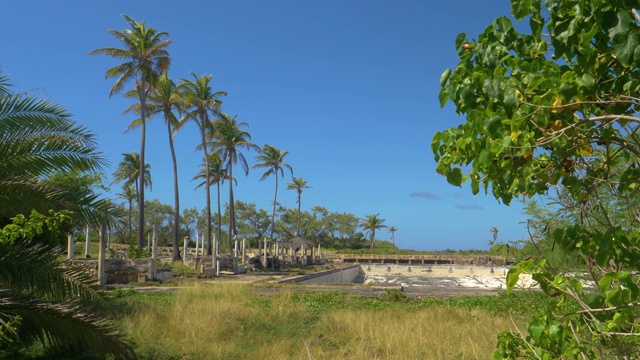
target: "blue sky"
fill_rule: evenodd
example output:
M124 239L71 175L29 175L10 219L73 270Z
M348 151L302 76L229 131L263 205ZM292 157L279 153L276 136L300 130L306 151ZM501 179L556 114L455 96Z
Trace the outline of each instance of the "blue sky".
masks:
M188 78L190 72L213 74L213 89L227 91L222 110L247 123L254 142L260 146L270 144L289 151L286 161L293 166L295 177L303 177L313 187L302 194L303 210L320 204L331 211L350 212L360 217L377 212L390 225L397 227L396 242L400 247L418 249L455 249L486 248L491 226L499 227L501 241L516 240L527 236L520 203L504 206L488 195L473 196L468 185L456 189L436 172L430 145L433 133L458 124L463 119L456 116L451 104L440 110L438 99L440 73L458 63L453 40L462 31L475 38L495 17L509 14L509 1L394 1L390 0L278 1L10 1L3 6L5 16L0 24L0 63L16 89L52 100L70 110L74 120L90 129L98 138L101 151L110 164L104 171L110 175L125 152L139 151L139 131L123 132L134 116L121 114L131 103L119 96L108 97L113 80L104 80L104 70L117 64L114 59L86 55L95 48L120 46L106 29L123 29L128 25L119 15L126 14L170 35L172 63L169 74L173 79ZM146 160L152 167L153 189L145 195L172 205L172 170L166 130L160 118L148 124ZM202 157L193 147L199 142L196 126L188 125L176 136L176 148L180 175L181 207L205 207L203 190L196 191L192 178ZM268 209L273 197L274 178L259 182L262 171L255 169L246 177L239 175L235 198ZM278 200L285 206L295 207L295 192L285 190L289 175L281 183ZM391 235L383 231L377 238L389 239ZM245 155L253 163L254 152ZM120 190L118 185L113 185L112 194Z

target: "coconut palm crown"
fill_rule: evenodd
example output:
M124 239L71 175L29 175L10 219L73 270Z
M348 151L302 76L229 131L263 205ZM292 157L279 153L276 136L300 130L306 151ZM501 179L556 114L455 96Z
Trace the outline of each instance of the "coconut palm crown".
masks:
M376 230L388 227L383 224L385 219L378 218L379 214L369 214L364 217L360 223L361 227L370 234L370 248L373 248Z
M298 215L297 222L297 226L296 235L300 237L300 225L301 203L301 196L304 189L312 188L309 186L307 186L307 182L301 178L297 178L293 177L291 182L287 186L287 190L295 190L297 193Z
M275 188L273 206L270 237L273 242L273 236L275 225L275 216L277 200L278 186L278 179L279 175L284 177L284 169L288 169L293 177L293 170L289 163L284 162L284 158L288 153L288 151L279 149L271 145L265 144L258 152L259 154L255 157L256 163L252 168L266 168L267 170L261 177L260 181L264 180L271 175L275 175Z

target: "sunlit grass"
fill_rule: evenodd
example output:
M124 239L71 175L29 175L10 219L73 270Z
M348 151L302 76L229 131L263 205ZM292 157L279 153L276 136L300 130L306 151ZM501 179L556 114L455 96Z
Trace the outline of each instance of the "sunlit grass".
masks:
M392 302L375 299L359 299L338 292L319 294L301 295L286 291L272 296L261 296L250 287L234 284L201 284L181 290L176 294L157 295L155 301L149 301L147 297L136 295L124 301L135 306L120 318L121 327L135 343L141 357L156 359L428 359L486 359L492 357L498 333L511 327L511 321L507 316L493 315L484 310L443 305L435 306L420 306L407 302Z

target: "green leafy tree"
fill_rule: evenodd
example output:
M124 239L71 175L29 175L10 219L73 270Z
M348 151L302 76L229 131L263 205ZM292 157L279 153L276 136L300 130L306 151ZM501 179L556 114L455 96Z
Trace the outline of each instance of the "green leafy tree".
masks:
M156 83L159 74L166 73L170 64L170 58L166 48L171 44L170 40L165 39L168 33L156 31L154 28L146 26L144 21L138 22L126 15L122 15L132 29L116 30L110 28L109 33L122 43L123 48L101 48L88 53L92 55L102 54L120 60L124 60L124 62L107 70L104 78L118 78L110 90L110 97L122 91L130 81L134 81L140 104L140 117L141 139L139 177L138 183L144 183L146 127L147 109L146 104L148 95L151 89ZM138 250L142 249L144 238L144 186L138 190Z
M557 228L552 233L553 241L565 252L579 256L587 266L597 286L595 295L585 296L580 281L550 268L544 259L529 259L518 264L508 274L508 288L515 286L519 273L531 273L545 292L561 302L576 302L581 310L563 314L551 311L535 317L529 326L528 335L501 334L496 357L583 358L639 357L637 345L639 293L637 276L633 272L640 262L640 235L637 216L626 224L613 221L612 213L598 206L599 198L606 194L622 206L624 198L635 198L640 190L640 169L636 165L640 156L640 139L637 135L640 80L640 27L635 9L640 7L637 1L598 1L576 0L559 1L511 0L512 13L517 20L528 18L529 30L522 34L507 17L499 17L475 40L468 40L466 34L460 34L454 43L461 60L454 70L446 70L441 77L440 101L443 106L450 100L458 114L465 116L466 121L456 127L435 134L432 143L438 170L454 186L469 182L473 193L477 194L482 189L508 205L514 198L548 194L554 190L562 192L561 207L574 210L580 215L575 223Z
M210 120L209 113L217 114L222 103L219 98L228 94L222 91L214 92L210 84L213 75L203 75L199 77L194 73L191 73L193 80L182 79L180 86L182 93L185 110L188 111L182 121L192 121L196 122L200 131L201 141L200 147L204 152L205 170L210 168L209 161L210 159L207 146L207 139L213 137L215 130ZM210 186L205 186L206 198L206 237L208 245L207 251L208 255L212 255L210 190ZM210 177L208 170L205 174L205 184L211 184Z
M300 224L301 202L301 196L304 189L312 188L309 186L307 186L307 182L301 178L297 178L293 177L291 182L287 186L287 190L295 190L297 193L298 215L298 219L296 229L296 234L300 237Z
M373 249L375 237L375 231L383 228L388 227L382 223L386 220L379 218L379 214L369 214L362 219L359 225L367 232L370 234L370 248Z
M278 186L278 175L284 177L284 169L288 169L293 177L293 170L289 163L284 162L284 158L288 153L288 151L279 149L271 145L265 144L262 149L258 149L258 154L255 159L257 163L252 168L266 168L267 170L261 177L260 181L264 180L271 175L275 175L275 186L272 216L272 224L275 224L275 217L277 200ZM270 238L273 242L274 226L272 225Z
M174 111L181 112L182 98L178 87L173 80L169 78L167 74L163 72L157 80L148 95L146 104L149 117L156 115L162 116L165 121L168 135L170 152L173 166L174 194L174 221L172 233L173 261L177 261L181 260L179 249L179 218L180 210L177 160L174 145L174 140L178 129L180 128L181 124ZM141 125L141 119L137 119L129 125L128 130L135 129ZM124 112L134 111L139 114L140 112L140 104L134 104ZM137 97L138 93L137 88L128 92L125 96L132 97Z
M246 131L241 128L249 125L244 122L236 122L237 115L232 117L223 112L215 122L214 120L215 136L211 137L209 144L215 153L219 154L222 159L226 164L229 179L233 179L233 165L239 162L246 175L248 175L249 169L246 159L240 150L242 149L251 150L259 150L258 146L251 142L251 135ZM229 180L229 209L228 250L231 251L233 235L237 235L235 220L233 190L233 182Z

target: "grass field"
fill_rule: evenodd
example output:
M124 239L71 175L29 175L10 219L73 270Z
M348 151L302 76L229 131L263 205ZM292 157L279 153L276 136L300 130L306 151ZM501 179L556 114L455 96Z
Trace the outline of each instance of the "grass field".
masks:
M377 299L363 299L341 292L324 292L298 293L286 290L274 296L259 295L250 285L224 284L198 284L175 293L139 293L120 290L113 294L119 326L133 342L140 356L149 359L487 359L492 358L498 333L513 328L512 316L516 324L523 325L522 317L543 304L538 293L518 293L476 298L466 297L448 300L407 300L401 293L389 292Z

